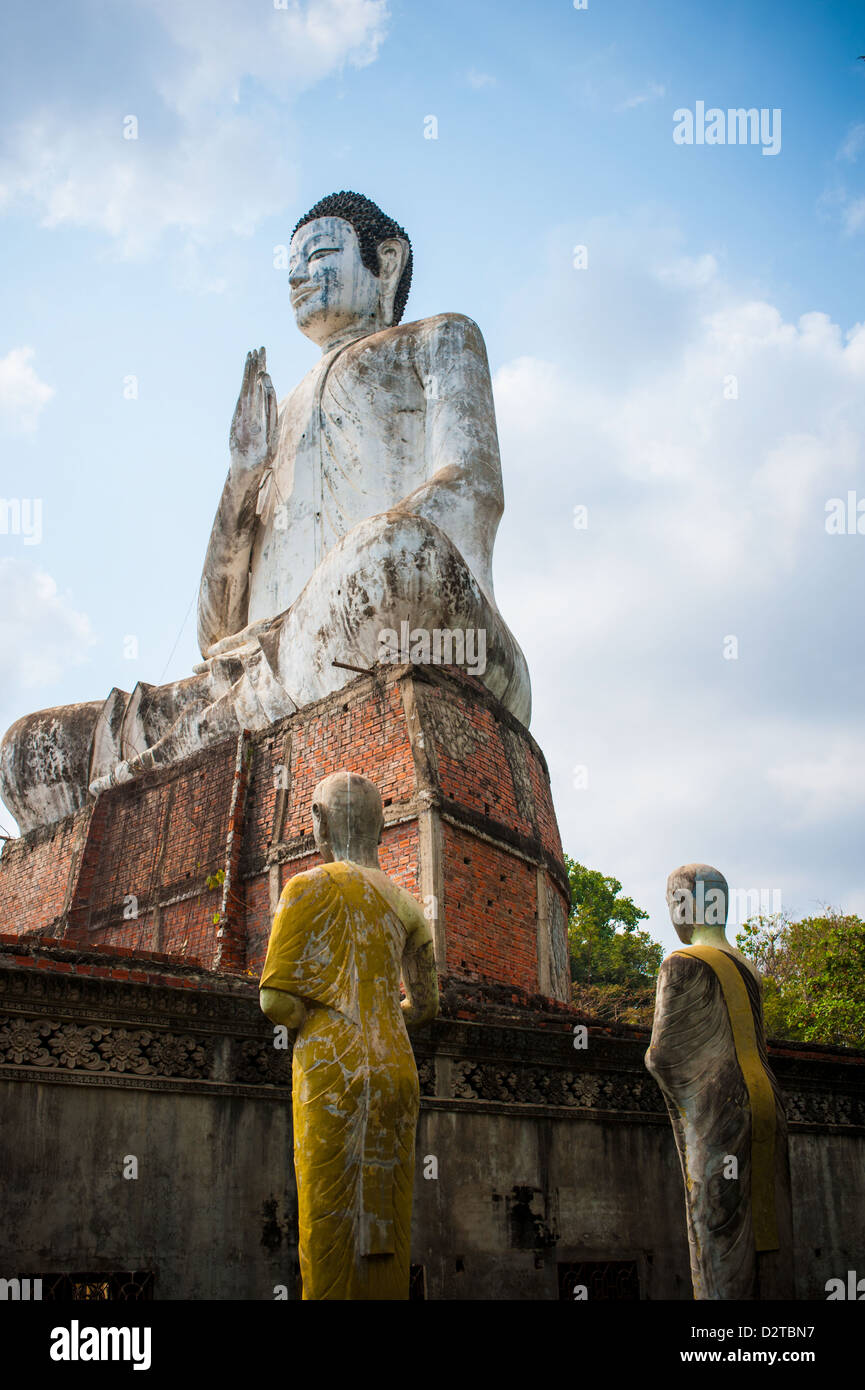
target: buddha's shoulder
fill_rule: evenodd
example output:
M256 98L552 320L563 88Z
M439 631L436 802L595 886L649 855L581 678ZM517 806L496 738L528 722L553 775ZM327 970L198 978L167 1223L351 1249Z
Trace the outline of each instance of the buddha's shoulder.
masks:
M281 895L281 904L295 903L301 900L313 900L333 892L335 883L340 877L338 870L344 866L327 863L295 874L286 882Z
M329 862L294 876L284 891L286 902L296 907L301 905L310 910L336 912L345 906L358 909L380 906L382 898L397 916L404 919L406 894L381 871L348 860ZM289 894L289 889L292 884L296 885Z
M728 973L731 965L736 975L750 975L760 987L760 976L754 965L739 951L733 948L727 949L683 946L674 950L662 961L659 974L674 981L691 981L700 978L720 987L719 970L727 979L731 978Z
M714 974L709 963L686 947L675 949L662 960L659 973L675 977L688 977L706 974L710 976Z
M478 325L468 316L457 313L443 313L426 318L400 324L373 334L353 345L355 351L373 351L405 353L409 355L438 355L469 350L485 355L484 341Z
M350 860L341 861L337 860L324 863L293 875L286 885L286 889L292 887L296 893L318 888L326 889L334 884L357 880L363 881L366 873L364 867Z

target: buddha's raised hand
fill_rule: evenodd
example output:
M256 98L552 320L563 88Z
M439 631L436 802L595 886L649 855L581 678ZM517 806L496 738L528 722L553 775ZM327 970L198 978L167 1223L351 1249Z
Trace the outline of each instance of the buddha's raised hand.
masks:
M230 431L231 473L237 477L247 477L251 474L261 473L271 462L276 443L278 411L276 394L266 368L266 350L262 347L247 354L241 388Z

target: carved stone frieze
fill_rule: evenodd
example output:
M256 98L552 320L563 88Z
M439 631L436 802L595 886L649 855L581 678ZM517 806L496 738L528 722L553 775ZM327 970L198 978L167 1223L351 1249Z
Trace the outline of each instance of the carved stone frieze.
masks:
M808 1090L784 1091L784 1100L788 1121L803 1123L865 1126L865 1097L861 1094L846 1094L833 1091Z
M210 1039L166 1031L90 1026L41 1018L30 1019L13 1015L0 1015L0 1064L63 1069L89 1073L112 1072L142 1076L160 1076L190 1079L210 1078L213 1046Z
M262 1039L252 1039L244 1041L237 1052L238 1060L232 1079L250 1084L266 1084L286 1087L290 1087L292 1074L290 1049L275 1048L273 1036Z
M455 1098L575 1108L659 1112L663 1110L663 1101L654 1083L647 1084L640 1075L625 1073L593 1073L517 1065L510 1068L497 1063L461 1060L453 1068L452 1092Z
M291 1088L291 1050L275 1046L272 1026L261 1014L255 994L243 978L220 980L220 989L192 988L15 967L0 970L0 1073L3 1077L73 1084L191 1092L204 1090L288 1102ZM511 1106L543 1106L575 1112L599 1111L651 1115L653 1122L666 1113L659 1089L642 1066L646 1040L634 1030L592 1029L586 1051L574 1051L571 1023L551 1018L544 1025L479 1023L446 1016L420 1031L415 1041L421 1096L440 1105L485 1102ZM791 1125L865 1127L865 1068L849 1059L779 1055L777 1073Z
M421 1096L435 1096L436 1092L435 1061L433 1057L417 1057L416 1059Z

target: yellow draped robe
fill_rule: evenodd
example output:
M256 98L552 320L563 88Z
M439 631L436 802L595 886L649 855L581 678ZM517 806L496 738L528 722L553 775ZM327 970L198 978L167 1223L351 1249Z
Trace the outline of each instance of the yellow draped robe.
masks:
M302 1000L309 1011L297 1034L293 1056L294 1152L299 1211L299 1252L304 1300L408 1299L415 1133L419 1108L418 1074L400 1005L400 968L411 924L399 917L399 891L379 874L351 862L335 862L295 876L285 886L273 925L260 987L283 990Z

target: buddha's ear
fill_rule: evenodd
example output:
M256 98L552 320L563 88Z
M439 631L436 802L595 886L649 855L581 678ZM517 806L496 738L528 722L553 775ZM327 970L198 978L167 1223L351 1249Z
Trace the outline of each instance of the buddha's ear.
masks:
M330 832L326 807L323 801L315 801L312 806L313 834L317 849L321 852L322 845L328 845L330 841Z
M395 294L409 256L409 244L403 237L393 237L384 240L377 246L377 255L379 267L379 298L383 319L388 327L393 323Z

